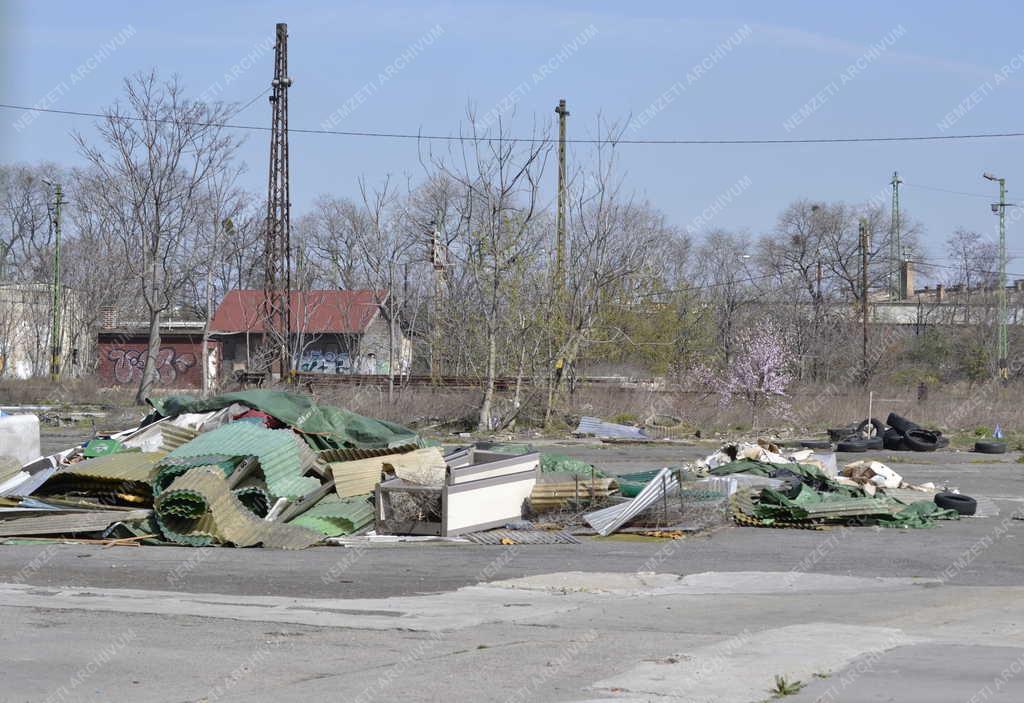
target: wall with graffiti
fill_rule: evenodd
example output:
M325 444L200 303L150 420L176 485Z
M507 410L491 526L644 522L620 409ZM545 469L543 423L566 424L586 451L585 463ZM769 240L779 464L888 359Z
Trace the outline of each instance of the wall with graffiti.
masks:
M99 340L97 373L104 382L111 385L137 385L141 380L145 364L148 342L136 339L124 339L104 340ZM201 344L198 340L184 341L162 341L156 360L156 366L159 377L158 387L202 387ZM212 355L219 357L218 345L212 344Z

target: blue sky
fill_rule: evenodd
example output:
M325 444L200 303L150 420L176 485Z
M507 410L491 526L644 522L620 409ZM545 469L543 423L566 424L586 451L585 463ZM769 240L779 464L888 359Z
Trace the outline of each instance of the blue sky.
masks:
M962 3L680 2L316 2L69 2L23 3L6 1L2 14L4 48L1 102L96 112L119 97L123 75L152 67L180 75L190 91L245 104L267 87L272 73L272 39L275 21L289 23L290 111L291 126L317 128L355 103L332 127L339 130L455 134L471 104L483 115L513 93L516 109L502 116L514 134L554 129L554 106L562 96L569 101L570 137L598 137L597 116L624 124L656 106L627 139L816 138L1023 131L1024 41L1020 3L994 1L968 7ZM617 148L628 190L648 199L684 227L744 178L750 184L709 220L709 225L761 233L771 228L779 212L794 199L863 201L876 196L888 204L888 183L894 168L904 177L903 207L926 226L928 253L941 256L943 241L957 225L994 234L996 221L985 198L927 190L924 186L985 196L996 188L979 176L985 170L1007 177L1011 196L1024 190L1024 138L996 140L818 145L622 145ZM291 139L292 213L301 214L320 191L357 196L357 179L422 178L415 141L294 134ZM91 120L43 114L16 130L19 113L0 109L0 144L5 160L81 162L69 131L91 131ZM266 180L267 134L251 133L241 153L248 166L246 185L260 193ZM269 107L264 97L234 119L241 124L269 125ZM1024 254L1024 221L1008 225L1010 251ZM378 76L419 41L415 56L382 81ZM576 163L592 157L592 147L574 144L569 155ZM962 114L946 127L939 125L960 105ZM539 67L551 61L549 74L535 81ZM693 66L711 66L694 79Z

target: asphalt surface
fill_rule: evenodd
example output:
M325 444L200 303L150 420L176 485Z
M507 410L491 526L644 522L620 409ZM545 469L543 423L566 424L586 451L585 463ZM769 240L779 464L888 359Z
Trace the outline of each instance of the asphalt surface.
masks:
M788 701L1024 701L1024 521L1010 518L1024 507L1024 467L1013 454L996 457L946 452L931 455L872 453L912 482L932 481L995 500L1000 516L945 522L930 530L843 529L824 532L733 527L680 540L586 539L582 545L500 546L405 544L359 548L321 547L300 551L36 544L0 545L0 656L8 663L2 701L122 700L145 701L324 699L479 701L759 701L769 699L776 674L803 685ZM585 458L611 474L656 467L707 454L707 447L649 446L567 442L543 447Z

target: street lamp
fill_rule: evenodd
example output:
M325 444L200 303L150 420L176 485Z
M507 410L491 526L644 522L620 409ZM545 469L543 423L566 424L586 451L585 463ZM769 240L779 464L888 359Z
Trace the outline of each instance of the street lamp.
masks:
M1006 274L1005 210L1007 205L1006 198L1005 178L998 177L989 172L984 172L982 177L990 181L998 182L1000 191L999 202L991 204L992 212L999 215L999 243L998 250L999 264L997 296L999 321L998 327L997 350L998 375L1004 383L1008 381L1008 350L1007 327Z

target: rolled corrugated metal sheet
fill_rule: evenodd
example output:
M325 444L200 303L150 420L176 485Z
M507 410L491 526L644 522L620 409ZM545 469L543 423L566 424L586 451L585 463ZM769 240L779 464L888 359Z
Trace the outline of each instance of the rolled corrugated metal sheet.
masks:
M299 498L320 486L320 479L303 476L307 471L316 465L317 456L299 436L287 429L273 430L250 422L234 422L202 434L168 454L168 460L172 461L176 458L210 455L243 456L257 456L266 481L268 492L274 497Z
M678 488L679 484L676 474L671 468L666 467L661 470L644 488L637 496L630 501L589 513L584 515L584 520L602 536L607 536L662 498L665 494L670 494Z

